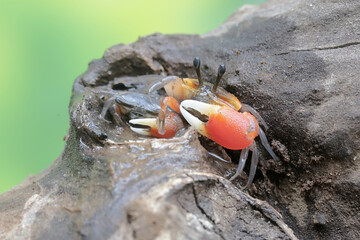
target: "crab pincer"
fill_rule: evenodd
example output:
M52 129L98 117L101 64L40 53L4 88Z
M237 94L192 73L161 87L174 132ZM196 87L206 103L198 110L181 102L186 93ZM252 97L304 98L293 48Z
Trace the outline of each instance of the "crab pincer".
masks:
M238 168L236 173L230 180L234 179L241 174L245 165L249 151L252 151L250 171L246 187L251 183L255 175L256 169L258 162L258 153L254 139L259 135L262 143L266 149L275 160L277 157L271 148L264 133L261 129L255 117L251 113L245 112L239 112L230 107L204 103L193 100L184 100L180 106L180 110L183 116L191 126L192 126L201 134L216 142L225 148L233 150L242 150L240 156Z
M157 118L153 118L133 119L129 121L130 126L131 130L141 135L162 138L169 138L174 137L177 132L184 127L181 117L179 116L180 110L178 101L175 98L167 96L161 101L159 114Z

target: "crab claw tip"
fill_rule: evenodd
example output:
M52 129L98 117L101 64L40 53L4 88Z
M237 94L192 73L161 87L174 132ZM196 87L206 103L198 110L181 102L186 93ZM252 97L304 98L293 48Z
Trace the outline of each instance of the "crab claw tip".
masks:
M192 126L201 134L208 137L208 133L206 129L206 123L208 120L210 115L216 112L217 106L197 101L193 100L184 100L180 105L180 109L181 113L188 123Z
M142 119L133 119L128 122L133 126L130 126L130 129L136 133L142 135L147 136L151 136L151 128L155 128L157 126L156 123L156 119L154 118L146 118Z

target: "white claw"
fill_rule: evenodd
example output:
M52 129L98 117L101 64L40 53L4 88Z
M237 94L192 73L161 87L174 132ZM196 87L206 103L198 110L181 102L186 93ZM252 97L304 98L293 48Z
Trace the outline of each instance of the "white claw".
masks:
M209 104L202 102L194 100L184 100L183 102L182 100L181 106L183 106L183 108L191 108L201 113L208 116L216 112L220 107L221 106Z
M136 133L140 135L149 136L151 136L149 129L140 128L130 127L131 130Z
M130 129L136 133L142 135L147 136L151 136L150 128L156 128L157 126L156 122L156 118L146 118L142 119L133 119L129 121L130 124L134 124L148 126L149 128L139 128L132 126L130 126Z
M181 102L180 106L180 110L182 115L191 126L192 126L201 134L208 137L208 134L205 127L205 123L200 120L196 117L187 111L186 109L193 109L204 115L208 116L216 112L216 111L219 107L219 106L208 104L201 102L193 100L185 100Z

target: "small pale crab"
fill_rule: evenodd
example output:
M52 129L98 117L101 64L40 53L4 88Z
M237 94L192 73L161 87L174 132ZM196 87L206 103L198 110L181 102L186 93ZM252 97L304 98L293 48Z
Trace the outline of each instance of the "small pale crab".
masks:
M129 125L130 123L130 129L139 134L149 136L163 138L169 138L174 137L177 132L184 127L183 122L180 116L180 107L178 101L174 98L170 96L165 97L159 102L159 97L155 95L152 95L135 92L124 92L108 99L105 103L99 118L107 121L105 116L109 110L116 124L120 125L124 125L124 118L130 118Z
M167 95L173 98L169 101L164 99L157 118L133 119L129 121L132 130L138 134L163 138L173 137L177 131L183 128L183 123L178 113L180 112L187 122L193 127L202 135L214 141L225 148L233 150L241 150L238 168L235 174L229 179L231 181L241 174L243 170L250 151L252 152L250 170L248 180L244 188L251 184L255 175L258 162L258 152L256 144L254 140L258 135L262 144L273 159L279 159L273 151L259 123L266 129L268 128L265 122L258 112L248 105L241 103L235 96L219 86L219 83L226 70L224 65L219 66L216 80L214 85L204 82L201 77L200 68L200 58L195 58L193 62L197 75L197 79L193 78L182 78L175 76L169 76L154 84L149 89L149 93L164 88Z

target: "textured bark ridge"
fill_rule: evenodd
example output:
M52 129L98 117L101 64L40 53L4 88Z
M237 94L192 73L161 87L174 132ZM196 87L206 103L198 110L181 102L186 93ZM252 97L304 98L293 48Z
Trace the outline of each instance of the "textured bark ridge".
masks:
M63 153L48 169L39 175L30 177L20 185L0 196L0 239L248 239L297 239L348 239L360 239L360 184L359 180L360 170L360 80L360 5L359 1L339 1L335 3L320 1L278 1L269 2L259 6L246 6L238 10L219 28L205 35L166 35L156 34L142 38L130 45L119 45L109 48L102 59L91 61L88 70L75 81L70 106L70 128ZM196 77L191 61L196 55L202 59L202 78L213 83L219 63L224 63L227 69L222 86L259 111L270 127L267 135L281 160L274 161L261 149L260 164L253 185L244 194L239 187L243 179L236 179L232 183L227 180L234 172L236 165L218 161L209 155L205 149L209 149L236 162L240 152L224 151L211 142L198 136L192 128L185 129L170 140L141 138L132 133L126 125L122 125L107 115L105 121L99 118L105 99L125 91L144 92L150 84L168 75Z

